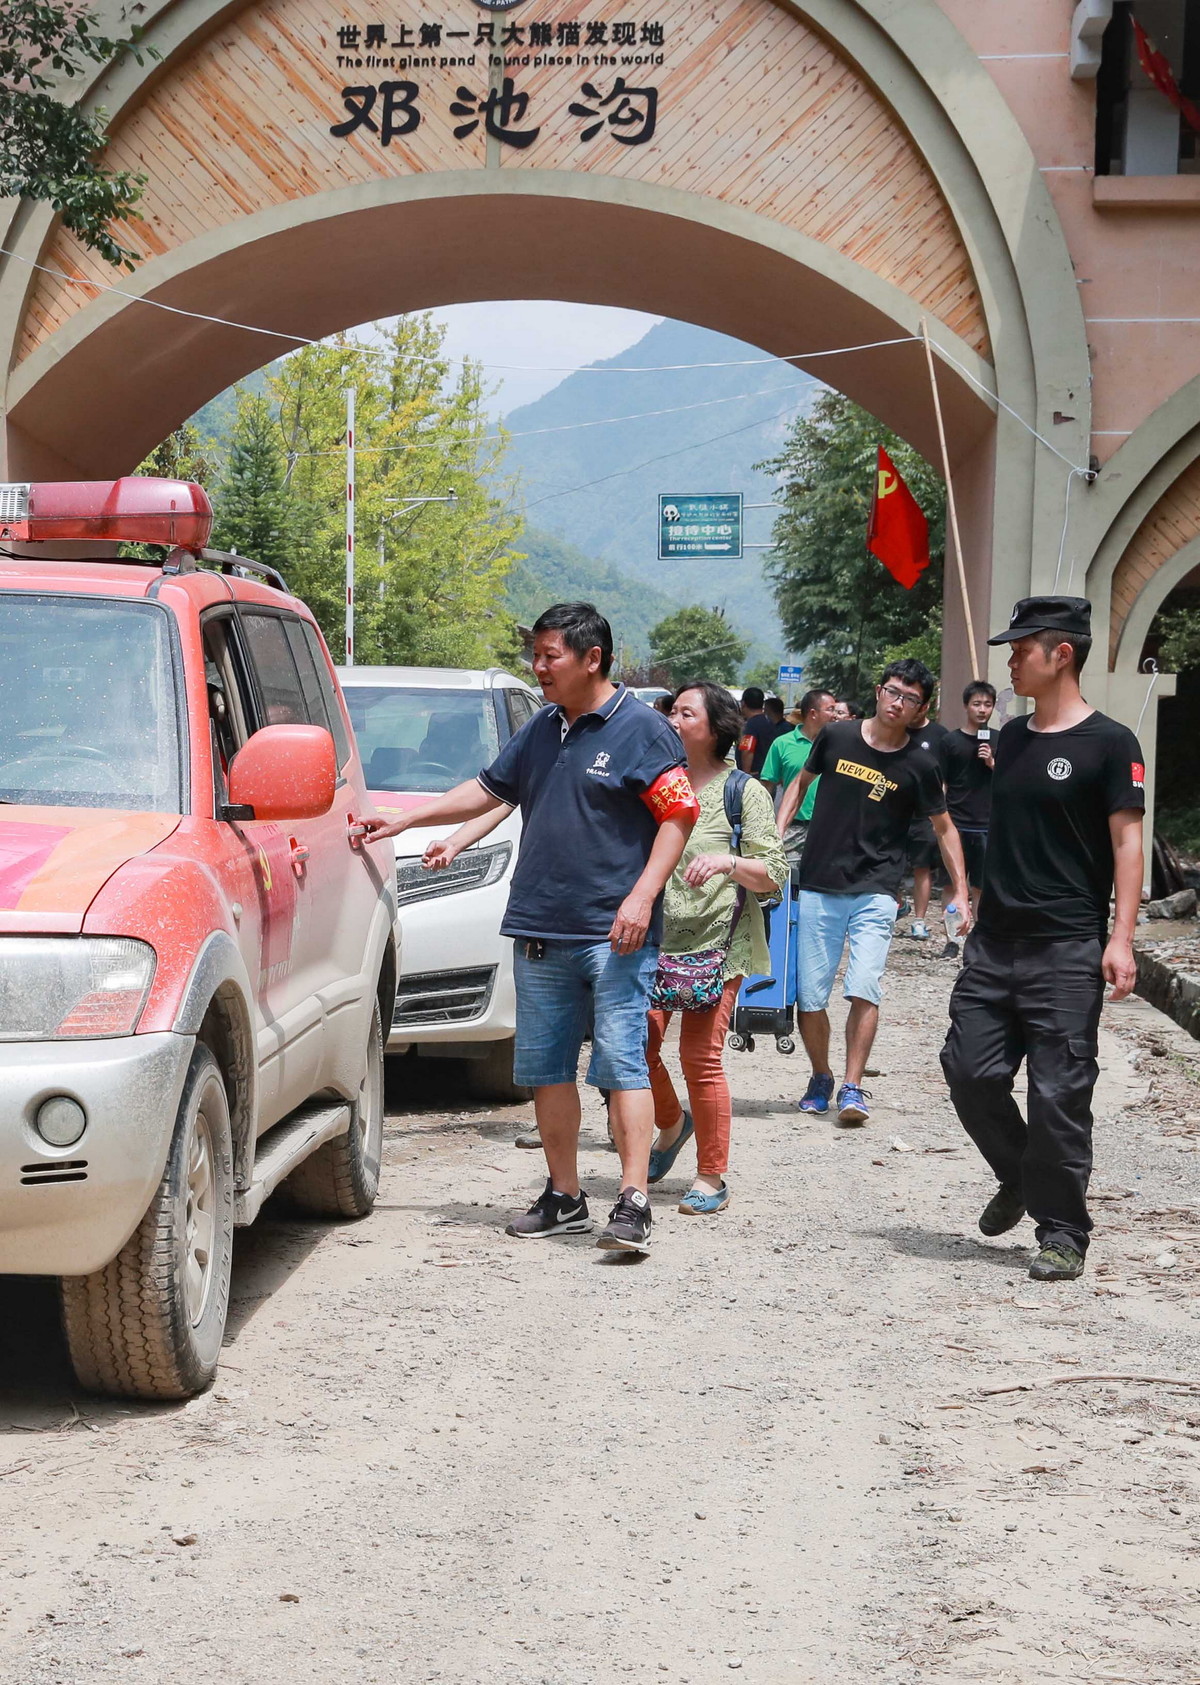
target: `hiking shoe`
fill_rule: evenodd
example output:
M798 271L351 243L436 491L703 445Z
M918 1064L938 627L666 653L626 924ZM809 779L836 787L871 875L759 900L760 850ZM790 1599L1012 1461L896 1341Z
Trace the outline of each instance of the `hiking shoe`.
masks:
M652 1216L649 1200L640 1190L630 1187L622 1189L610 1214L608 1225L597 1239L597 1248L644 1253L649 1251Z
M517 1216L506 1227L506 1234L519 1238L537 1238L549 1235L587 1232L592 1226L585 1197L580 1193L574 1196L557 1193L553 1190L551 1179L547 1178L543 1193L527 1212Z
M924 920L914 920L910 923L909 936L913 939L919 941L929 941L929 932L927 924Z
M832 1074L812 1074L805 1094L798 1103L799 1109L806 1112L819 1113L827 1113L835 1085Z
M978 1227L985 1236L996 1237L1015 1227L1027 1215L1020 1190L1001 1184L978 1219Z
M837 1093L838 1123L844 1126L857 1126L867 1123L870 1115L866 1102L869 1096L860 1086L845 1082Z
M1042 1246L1030 1266L1029 1275L1031 1279L1047 1281L1073 1280L1083 1274L1085 1261L1083 1255L1074 1248L1064 1243L1052 1243Z
M533 1130L520 1133L515 1138L514 1145L518 1148L528 1150L540 1150L542 1146L540 1134L536 1126Z

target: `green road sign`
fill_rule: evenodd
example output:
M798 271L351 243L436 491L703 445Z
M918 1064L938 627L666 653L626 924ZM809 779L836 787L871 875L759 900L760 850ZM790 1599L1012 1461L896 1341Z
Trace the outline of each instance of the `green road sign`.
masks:
M659 559L689 558L738 559L742 558L742 494L659 494Z

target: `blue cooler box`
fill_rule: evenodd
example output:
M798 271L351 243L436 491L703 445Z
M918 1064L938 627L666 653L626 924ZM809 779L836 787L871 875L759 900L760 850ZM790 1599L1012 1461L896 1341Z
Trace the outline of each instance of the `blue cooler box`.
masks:
M754 1051L755 1035L774 1035L778 1052L790 1054L795 1051L796 950L797 936L797 896L791 879L785 885L781 903L766 914L771 965L771 975L745 978L739 993L731 1020L728 1044L732 1050Z

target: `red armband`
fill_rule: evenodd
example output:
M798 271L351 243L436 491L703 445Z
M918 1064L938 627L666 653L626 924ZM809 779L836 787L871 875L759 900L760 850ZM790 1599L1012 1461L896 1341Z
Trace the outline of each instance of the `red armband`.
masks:
M700 807L685 770L681 768L672 768L660 776L640 797L659 825L669 819L680 818L694 822L700 817Z

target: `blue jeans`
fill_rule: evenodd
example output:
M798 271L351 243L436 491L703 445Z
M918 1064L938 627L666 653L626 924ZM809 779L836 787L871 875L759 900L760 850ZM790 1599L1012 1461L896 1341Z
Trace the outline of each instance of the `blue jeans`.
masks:
M520 937L515 940L514 971L517 1004L514 1079L519 1084L536 1087L576 1082L581 1043L590 1031L593 1047L585 1080L591 1085L613 1091L647 1089L650 1085L645 1051L650 990L656 973L660 950L648 945L628 956L614 953L607 940L592 942L547 939L541 944ZM540 946L542 958L529 957Z
M859 998L875 1005L880 1004L882 979L893 933L896 914L895 897L883 894L839 895L800 890L798 898L797 975L797 1008L802 1012L823 1010L827 1005L845 945L849 942L849 958L843 984L845 999Z

